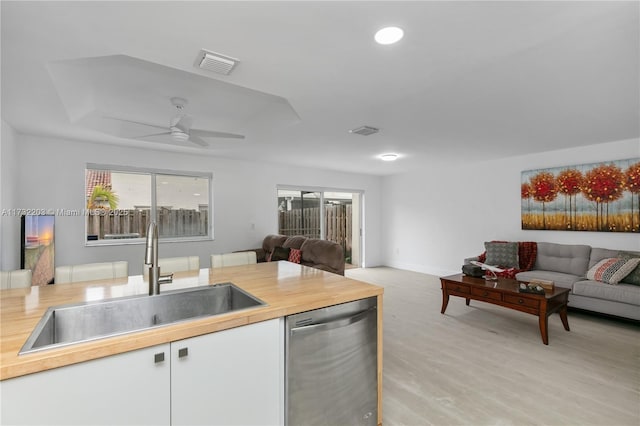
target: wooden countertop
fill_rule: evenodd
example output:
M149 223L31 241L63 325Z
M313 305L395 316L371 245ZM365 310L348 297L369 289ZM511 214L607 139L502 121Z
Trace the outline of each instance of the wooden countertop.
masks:
M0 291L0 381L11 378L142 348L174 341L301 312L383 294L383 288L357 281L338 275L288 262L282 261L242 266L210 269L203 269L198 272L175 274L173 283L161 285L161 292L220 283L231 282L265 302L266 306L199 319L109 338L22 355L17 354L46 310L51 306L102 300L110 298L148 294L148 285L140 275L118 280L108 280L6 290Z

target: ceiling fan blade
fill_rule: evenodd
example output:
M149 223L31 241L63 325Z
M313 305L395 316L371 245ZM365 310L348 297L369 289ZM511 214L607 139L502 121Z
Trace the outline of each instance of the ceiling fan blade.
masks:
M191 134L189 137L189 141L198 145L205 147L209 146L208 143L199 137Z
M161 129L167 130L168 128L165 126L161 126L149 123L148 123L137 121L130 120L116 117L107 116L103 116L103 118L131 123L141 125L143 125L156 128Z
M167 135L171 135L173 133L169 131L165 132L157 133L144 135L133 137L137 139L138 139L150 137L155 136Z
M243 139L246 137L243 135L231 133L215 131L204 130L200 129L191 129L190 134L192 135L210 137L226 138Z

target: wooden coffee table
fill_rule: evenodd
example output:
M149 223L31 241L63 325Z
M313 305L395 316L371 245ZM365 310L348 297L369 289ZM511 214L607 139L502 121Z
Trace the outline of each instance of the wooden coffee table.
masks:
M553 292L546 292L544 295L540 294L522 293L518 291L519 281L513 279L501 278L494 280L487 280L468 276L461 274L441 278L443 300L441 313L444 314L449 301L449 296L458 296L466 299L466 305L470 304L471 299L486 302L538 316L541 336L544 344L548 346L548 317L556 311L559 315L566 331L570 330L567 317L567 306L569 289L556 287Z

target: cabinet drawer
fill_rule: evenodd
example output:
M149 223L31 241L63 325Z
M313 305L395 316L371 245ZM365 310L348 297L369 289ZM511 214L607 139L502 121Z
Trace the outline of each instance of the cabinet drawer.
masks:
M475 296L478 296L482 298L494 300L498 300L498 301L502 300L502 294L499 292L481 288L472 288L471 290L471 294Z
M470 287L465 285L454 283L448 283L447 282L446 287L448 293L455 293L470 294Z
M504 295L504 301L507 303L520 306L524 306L537 309L539 306L539 301L537 300L511 295Z

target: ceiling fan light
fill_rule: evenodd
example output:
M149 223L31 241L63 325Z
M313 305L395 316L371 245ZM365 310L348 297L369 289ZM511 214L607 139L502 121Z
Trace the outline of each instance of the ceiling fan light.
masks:
M172 138L177 142L185 142L189 139L189 135L186 133L179 130L176 130L172 129L171 134Z

